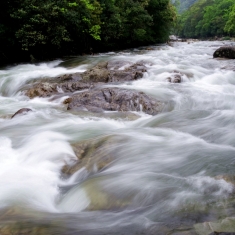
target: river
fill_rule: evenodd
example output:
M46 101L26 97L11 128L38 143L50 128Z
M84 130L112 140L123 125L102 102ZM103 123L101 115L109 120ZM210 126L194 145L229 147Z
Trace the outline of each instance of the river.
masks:
M8 231L13 225L14 234L72 234L96 235L185 234L197 234L193 225L207 221L214 221L234 216L235 199L234 195L235 169L235 72L231 69L235 60L212 59L213 52L220 46L235 44L229 41L200 42L176 42L173 46L163 45L151 46L151 50L140 48L117 52L113 52L90 56L77 57L36 64L23 64L1 68L0 75L0 227ZM68 73L82 72L99 62L108 60L127 61L133 63L142 61L148 69L143 78L136 81L120 84L115 86L142 91L165 104L162 112L154 116L141 113L133 113L140 117L131 119L110 112L100 115L89 113L79 114L67 111L62 98L39 98L29 99L21 91L25 85L44 77L53 77ZM84 141L92 143L106 137L110 140L109 144L104 145L103 156L112 155L112 159L100 171L95 163L90 170L82 168L69 177L60 172L64 164L70 164L77 158L70 144ZM166 81L173 70L183 74L182 83L173 84ZM34 111L11 119L11 115L21 108L29 108ZM226 176L234 180L224 180ZM1 231L3 235L11 233Z

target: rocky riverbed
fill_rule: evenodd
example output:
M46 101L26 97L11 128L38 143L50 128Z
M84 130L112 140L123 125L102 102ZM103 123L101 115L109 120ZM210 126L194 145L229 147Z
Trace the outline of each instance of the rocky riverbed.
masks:
M235 98L234 87L235 83L234 60L223 58L213 58L214 53L219 47L231 48L235 43L230 41L212 42L173 42L171 46L165 45L158 45L90 56L69 58L46 63L9 66L0 70L0 198L0 235L58 234L111 235L150 235L154 234L173 235L192 235L231 234L235 233L234 224L234 196L235 168L234 161L235 151L234 136Z

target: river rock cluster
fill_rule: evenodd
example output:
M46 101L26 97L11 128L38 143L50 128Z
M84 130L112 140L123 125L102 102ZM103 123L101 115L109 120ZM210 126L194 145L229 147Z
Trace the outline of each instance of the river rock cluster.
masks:
M121 61L116 62L110 61L112 62L102 62L82 73L68 74L54 78L43 79L43 80L35 84L27 86L24 91L27 96L31 98L40 97L48 97L54 95L70 97L65 99L63 103L67 105L67 110L96 112L111 111L141 111L151 115L154 115L161 111L162 107L162 103L149 96L144 93L135 90L125 89L113 86L125 82L130 82L142 78L146 71L146 66L142 63L131 64L127 62ZM113 87L104 87L109 84ZM73 93L79 91L79 93Z

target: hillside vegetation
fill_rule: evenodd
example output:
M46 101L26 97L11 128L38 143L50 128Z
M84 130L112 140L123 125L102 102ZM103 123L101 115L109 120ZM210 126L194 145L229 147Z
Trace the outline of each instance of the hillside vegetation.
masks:
M199 0L194 4L186 11L180 16L178 27L178 35L182 37L193 38L201 38L229 36L235 36L235 4L234 0Z
M188 8L194 4L197 0L178 0L178 4L177 1L177 0L176 1L176 2L178 5L178 12L181 13L188 9Z
M167 41L169 32L176 17L175 8L170 4L169 0L75 0L71 1L67 0L7 0L1 0L0 5L0 60L5 61L28 60L30 56L35 58L44 59L52 57L82 53L91 53L95 51L100 51L118 49L125 47L131 47L153 43Z

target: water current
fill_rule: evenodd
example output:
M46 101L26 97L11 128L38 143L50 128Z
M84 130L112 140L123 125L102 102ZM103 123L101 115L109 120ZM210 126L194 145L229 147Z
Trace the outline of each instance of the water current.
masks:
M32 234L82 234L86 235L121 234L125 235L144 234L195 234L194 224L235 216L235 199L234 195L235 169L235 83L234 60L213 59L213 53L219 46L235 44L229 41L225 42L176 42L173 46L163 45L151 46L151 50L140 48L117 52L113 52L89 56L83 56L35 64L23 64L1 68L0 73L0 216L0 227L10 223L15 230L26 229L25 234L31 234L27 229L37 226L40 231ZM62 98L38 98L30 99L21 92L24 86L45 77L54 77L68 73L83 72L100 61L126 61L133 63L141 61L148 68L142 79L114 86L142 91L162 102L164 106L162 112L154 116L138 112L132 114L140 118L126 118L115 112L107 112L99 115L86 112L80 114L67 111ZM83 167L70 176L64 175L61 170L65 164L71 164L77 159L70 143L96 143L103 139L108 140L109 144L104 144L99 156L89 170ZM167 79L173 71L178 71L183 75L181 84L168 83ZM25 115L9 118L20 108L29 108L33 110ZM110 155L108 162L102 163ZM97 164L105 164L100 169Z

